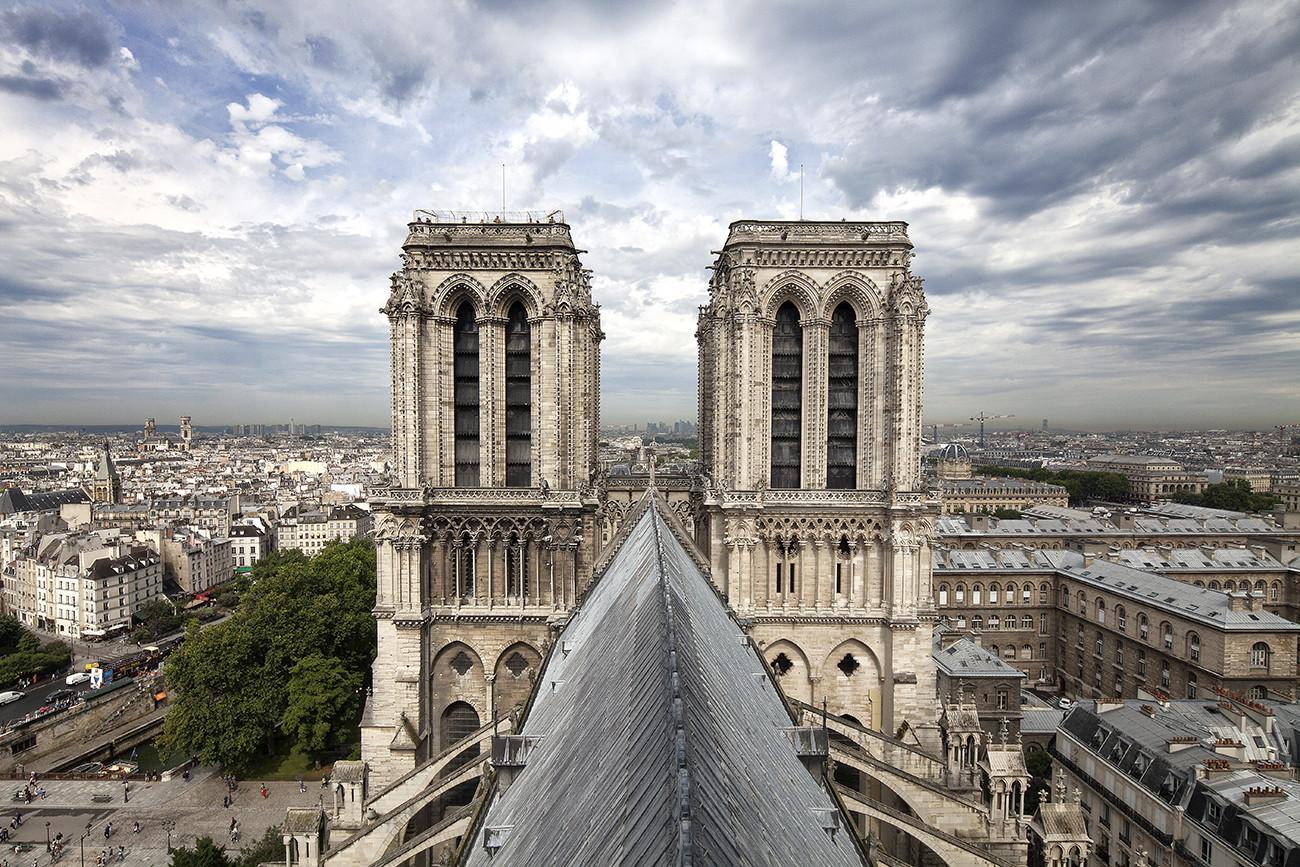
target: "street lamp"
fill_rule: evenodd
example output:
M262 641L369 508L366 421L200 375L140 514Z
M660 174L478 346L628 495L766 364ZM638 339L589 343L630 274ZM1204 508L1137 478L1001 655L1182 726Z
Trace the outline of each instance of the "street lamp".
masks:
M50 830L51 822L46 820L45 826L47 837L47 852L50 852L52 850L52 846L50 834Z
M170 854L172 852L171 839L171 833L175 826L175 822L172 820L164 820L162 823L167 832L167 847L166 851Z
M89 835L92 828L92 822L87 822L85 831L80 839L80 849L81 867L85 867L85 861L84 844L85 840Z

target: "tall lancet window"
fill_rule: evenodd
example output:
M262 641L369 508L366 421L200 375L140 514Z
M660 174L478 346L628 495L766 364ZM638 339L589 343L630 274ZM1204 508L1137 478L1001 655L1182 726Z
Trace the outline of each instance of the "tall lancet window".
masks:
M858 419L858 331L855 311L849 303L843 302L837 306L832 316L829 337L829 351L827 405L827 463L826 488L855 488L857 483L856 464L857 423Z
M455 461L455 487L476 487L480 484L479 387L479 333L474 308L467 300L458 307L453 330L454 425Z
M510 308L507 319L505 355L506 467L506 486L511 487L528 487L531 483L531 333L526 312L522 303L516 302Z
M786 302L777 311L772 347L771 452L770 487L775 488L800 488L802 389L802 336L798 310L792 302Z

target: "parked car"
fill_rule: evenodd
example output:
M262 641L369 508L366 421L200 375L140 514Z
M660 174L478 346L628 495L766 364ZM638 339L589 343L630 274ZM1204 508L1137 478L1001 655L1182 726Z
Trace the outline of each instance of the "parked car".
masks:
M1072 709L1074 705L1074 700L1067 698L1061 698L1058 702L1058 707L1063 711L1068 711Z
M65 679L65 684L70 686L86 682L90 680L90 673L84 672L75 672L69 675Z
M73 697L76 693L72 690L68 689L58 689L46 695L46 701L51 704Z
M15 691L6 691L4 692L0 692L0 705L11 703L23 697L23 693Z

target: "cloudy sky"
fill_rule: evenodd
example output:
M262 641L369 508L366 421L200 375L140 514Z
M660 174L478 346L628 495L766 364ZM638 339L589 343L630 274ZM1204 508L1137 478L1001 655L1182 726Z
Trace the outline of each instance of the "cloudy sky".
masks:
M563 208L594 272L603 317L606 420L695 418L695 308L705 299L706 268L733 218L797 216L798 165L806 167L806 216L909 220L932 309L927 344L927 418L950 422L982 410L1077 427L1261 426L1300 420L1300 2L1220 3L712 3L402 3L202 2L5 3L0 17L0 423L168 421L188 411L200 425L284 419L386 425L386 323L378 313L412 208L491 208L500 198L500 164L507 163L509 207Z

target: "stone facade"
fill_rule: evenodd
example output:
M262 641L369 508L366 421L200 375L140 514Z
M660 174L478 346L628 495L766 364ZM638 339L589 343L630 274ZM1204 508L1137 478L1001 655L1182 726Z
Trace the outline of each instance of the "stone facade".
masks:
M524 701L555 630L585 589L600 549L597 483L600 317L590 295L590 279L564 222L466 223L419 212L410 227L384 312L390 322L394 486L375 492L372 504L378 563L378 651L363 726L363 752L374 788L381 788L425 758Z
M929 548L938 503L920 476L920 438L924 323L928 311L920 279L910 272L912 249L905 223L735 222L713 268L708 304L701 307L698 324L700 445L704 476L695 538L709 559L714 581L750 627L788 694L889 732L903 724L924 725L936 719Z

